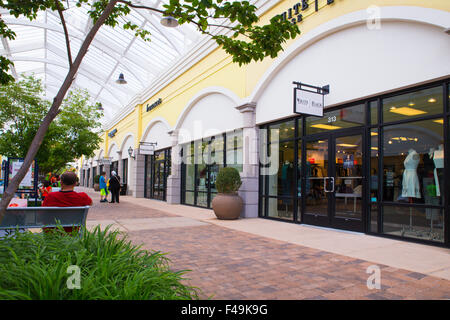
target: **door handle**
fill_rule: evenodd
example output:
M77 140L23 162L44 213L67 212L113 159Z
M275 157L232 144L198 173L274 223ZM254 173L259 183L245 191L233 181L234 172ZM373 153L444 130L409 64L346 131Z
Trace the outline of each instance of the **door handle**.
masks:
M325 193L330 192L327 190L326 183L326 179L329 177L324 177L323 180L324 187L324 191Z
M324 192L329 193L334 192L335 190L335 178L333 177L324 177ZM326 184L327 179L331 179L332 185L331 189L329 190L327 189Z

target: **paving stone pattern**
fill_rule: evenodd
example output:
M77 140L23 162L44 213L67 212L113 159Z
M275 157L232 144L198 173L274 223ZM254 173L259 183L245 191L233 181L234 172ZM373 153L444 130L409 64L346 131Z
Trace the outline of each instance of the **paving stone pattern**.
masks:
M369 276L365 270L374 263L366 261L258 236L210 224L197 226L186 226L134 231L128 230L129 237L134 243L143 245L146 249L167 252L171 262L171 268L175 270L192 270L186 274L186 283L201 288L201 298L224 299L377 299L450 299L450 281L433 277L423 274L378 264L381 270L381 289L369 290L366 283ZM93 208L89 211L88 220L113 220L176 217L172 214L137 205L129 201L118 204L99 203L95 201Z

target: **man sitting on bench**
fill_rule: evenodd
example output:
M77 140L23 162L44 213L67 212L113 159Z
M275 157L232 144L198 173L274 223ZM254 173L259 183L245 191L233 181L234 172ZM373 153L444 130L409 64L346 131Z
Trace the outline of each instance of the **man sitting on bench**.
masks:
M45 198L42 204L43 207L69 207L88 206L92 205L92 200L86 193L82 192L75 192L74 188L77 182L77 176L74 172L66 171L60 176L61 186L61 190L57 192L52 192L48 194ZM64 227L64 230L69 233L73 232L74 227ZM43 228L44 232L46 232L55 228ZM79 226L74 229L78 230Z

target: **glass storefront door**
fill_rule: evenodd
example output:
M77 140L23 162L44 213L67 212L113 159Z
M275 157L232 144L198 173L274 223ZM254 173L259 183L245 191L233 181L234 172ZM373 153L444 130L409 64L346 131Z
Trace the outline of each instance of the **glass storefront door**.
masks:
M304 223L328 227L358 231L363 231L362 212L362 202L364 174L362 149L363 139L362 129L358 129L336 133L328 133L317 135L311 138L307 138L305 142L305 164L303 180L305 193L303 202L305 206L303 217Z
M154 155L150 155L146 156L145 162L146 172L145 193L145 197L158 200L166 201L166 194L167 178L170 174L170 167L171 163L170 156L170 149L164 149L166 150L156 151Z

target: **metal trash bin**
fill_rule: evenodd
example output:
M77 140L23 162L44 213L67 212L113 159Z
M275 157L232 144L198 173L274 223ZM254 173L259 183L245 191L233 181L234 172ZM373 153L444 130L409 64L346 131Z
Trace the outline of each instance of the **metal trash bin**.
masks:
M127 195L127 184L122 184L121 187L120 191L120 195Z

